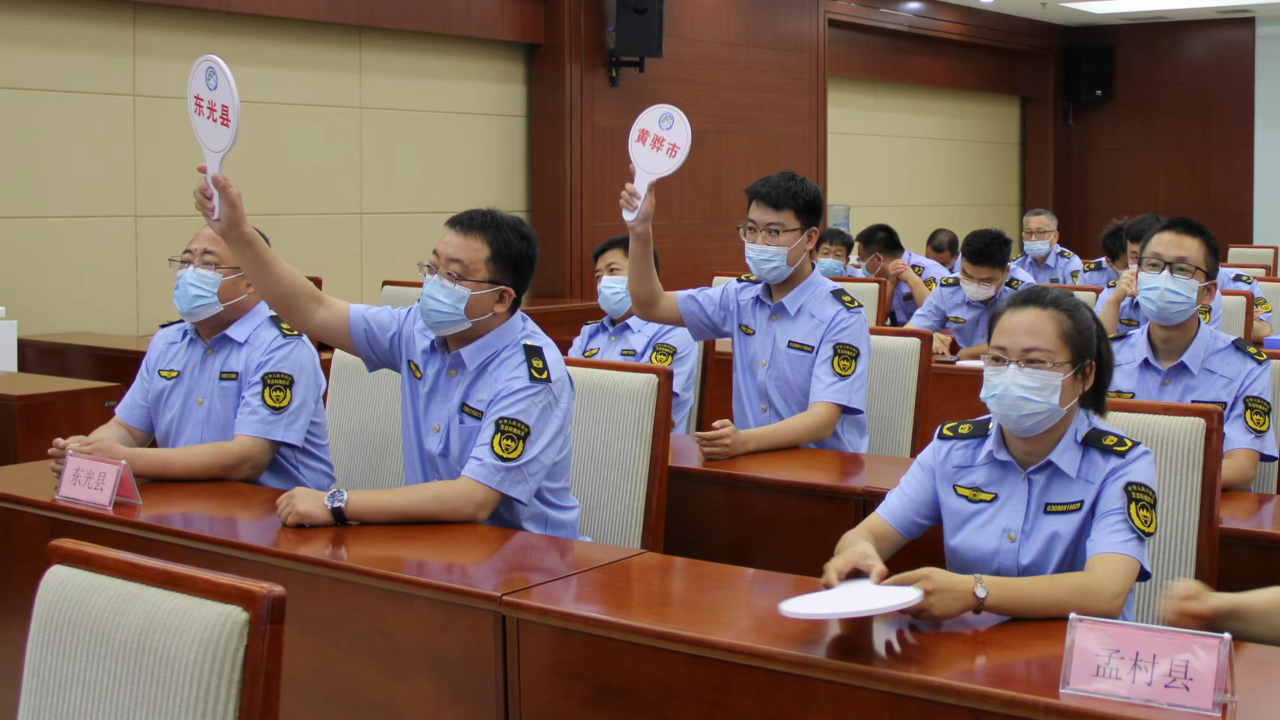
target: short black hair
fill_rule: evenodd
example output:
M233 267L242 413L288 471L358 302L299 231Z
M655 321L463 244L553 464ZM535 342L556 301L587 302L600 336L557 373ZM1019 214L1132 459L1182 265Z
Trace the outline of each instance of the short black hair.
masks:
M926 243L928 248L932 250L936 253L946 253L953 257L959 253L959 239L955 232L944 228L938 228L929 235Z
M839 228L829 227L821 230L815 245L815 251L825 245L835 245L841 247L845 250L847 256L852 256L853 252L854 240L847 232Z
M982 267L994 268L1004 271L1009 264L1012 252L1013 242L1003 231L995 228L974 230L965 237L960 249L964 260L972 264Z
M1147 213L1131 219L1126 222L1124 232L1127 243L1141 243L1149 235L1166 219L1157 213Z
M513 313L518 310L533 278L538 258L538 240L535 232L523 219L495 209L468 209L452 216L445 223L446 228L463 235L481 240L489 248L489 256L486 263L491 280L511 288L516 295L509 312Z
M862 246L863 250L871 254L878 253L886 257L893 258L901 257L905 250L896 231L887 224L880 223L871 225L859 232L854 241Z
M1069 350L1073 368L1079 368L1090 361L1095 369L1093 383L1079 399L1079 406L1100 416L1106 415L1107 394L1113 374L1114 359L1108 334L1094 311L1067 290L1040 285L1035 285L1013 295L994 311L990 321L988 337L993 338L997 325L1007 313L1019 310L1033 308L1049 311L1057 315L1061 339Z
M1204 269L1209 274L1205 282L1216 282L1220 266L1220 246L1217 238L1207 227L1193 219L1185 217L1174 217L1165 219L1148 234L1143 239L1139 251L1139 256L1143 255L1154 236L1163 232L1170 232L1200 240L1205 252L1205 265Z
M1113 263L1127 257L1128 251L1125 234L1126 222L1121 219L1112 219L1101 234L1100 241L1104 255Z
M596 246L592 253L592 261L593 265L597 264L600 258L606 253L612 250L620 249L629 258L629 235L618 235L606 239ZM653 251L653 259L655 270L660 275L658 255L655 247Z
M805 178L791 171L783 171L760 178L744 190L749 207L756 202L778 211L792 211L805 229L820 227L825 209L825 203L822 191L817 185Z

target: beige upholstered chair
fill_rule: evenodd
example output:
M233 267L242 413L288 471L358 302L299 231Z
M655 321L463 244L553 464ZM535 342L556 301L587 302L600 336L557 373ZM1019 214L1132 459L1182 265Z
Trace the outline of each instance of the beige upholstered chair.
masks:
M868 453L908 458L912 456L912 444L916 434L916 419L922 416L924 393L923 380L931 362L932 338L928 331L878 327L872 327L871 332L871 344L867 377Z
M863 305L863 313L869 326L884 325L888 310L888 306L882 306L882 301L887 294L885 281L879 279L863 278L834 278L835 283L847 292Z
M1280 278L1274 277L1266 277L1258 276L1257 280L1262 294L1274 309L1280 303Z
M580 533L598 542L661 552L663 530L659 520L665 508L666 481L671 425L672 373L668 367L637 363L566 359L566 365L574 386L575 403L571 434L572 443L570 475L572 494L581 504Z
M1108 402L1113 409L1104 420L1129 438L1139 441L1155 453L1158 522L1156 534L1148 541L1148 560L1153 578L1136 586L1135 600L1136 622L1159 623L1158 607L1165 584L1179 578L1193 577L1216 586L1218 500L1221 486L1222 422L1220 410L1214 406L1114 400Z
M178 718L189 720L274 720L278 715L285 595L280 586L147 558L73 540L57 540L49 545L51 564L39 585L28 635L17 718L23 720Z
M1277 490L1278 462L1259 462L1254 482L1251 488L1253 492L1260 493L1275 494ZM1280 351L1264 351L1270 358L1272 393L1271 403L1274 409L1280 401Z
M1059 288L1070 292L1078 299L1087 305L1090 309L1094 309L1096 305L1097 299L1103 287L1090 285L1072 285L1043 283L1043 285Z
M393 488L404 485L401 425L401 376L390 370L379 370L370 374L360 359L341 350L334 350L330 373L326 413L330 437L331 456L339 486L349 490Z
M1247 339L1251 339L1252 329L1253 296L1251 292L1226 290L1220 292L1222 303L1222 314L1221 331L1233 336Z
M694 396L685 428L675 428L675 432L682 432L686 434L693 434L697 428L697 421L701 403L701 396L703 389L704 365L705 357L708 353L708 342L696 342L697 354L695 361L695 372L693 380L694 388Z
M416 304L420 296L422 288L422 282L384 280L381 290L379 305L398 307L408 307Z
M1277 264L1277 250L1276 246L1236 245L1228 245L1226 262L1236 264L1253 264L1264 265L1270 268L1269 275L1275 275Z

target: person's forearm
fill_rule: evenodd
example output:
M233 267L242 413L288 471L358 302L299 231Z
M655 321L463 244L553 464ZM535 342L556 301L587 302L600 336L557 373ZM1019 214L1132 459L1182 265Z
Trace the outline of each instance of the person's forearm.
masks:
M1214 600L1221 602L1221 608L1215 615L1213 624L1218 631L1230 632L1236 639L1273 645L1280 645L1280 587L1269 587L1237 593L1219 593Z
M501 497L498 493L468 478L428 482L391 489L356 491L349 492L345 514L350 521L365 523L448 522L482 523L488 519Z
M903 274L901 280L907 284L911 291L913 301L919 306L925 302L931 293L931 292L920 277L913 272Z
M224 239L234 254L240 267L261 298L278 314L296 330L322 341L327 341L318 330L317 322L319 313L326 299L324 294L304 275L289 265L269 248L258 233L251 228L246 231L233 233Z
M255 481L265 468L261 461L230 441L224 441L177 448L126 448L124 459L128 462L135 476L151 479L168 480L214 480Z
M92 440L105 440L115 442L126 448L143 447L150 443L150 435L138 431L140 436L136 436L120 420L114 418L95 430L87 436Z
M987 353L989 348L987 343L975 345L960 349L957 355L959 359L979 359L982 355Z
M1116 334L1118 328L1120 307L1121 302L1112 302L1112 298L1117 297L1113 295L1108 297L1108 301L1102 306L1098 313L1098 317L1109 336Z
M1253 321L1252 337L1255 342L1259 342L1272 335L1272 328L1270 324L1266 322L1258 320Z
M628 291L631 295L634 313L645 320L653 321L665 291L658 276L653 260L653 236L651 227L631 229L629 243Z
M833 412L811 407L791 417L770 425L739 431L747 446L743 454L795 447L825 440L831 436L840 417L839 409Z
M986 611L1005 616L1025 618L1051 618L1068 617L1071 613L1117 619L1123 610L1131 585L1125 586L1112 582L1102 582L1095 572L1082 571L1061 574L1011 578L1007 577L983 576L989 595L985 607Z
M1223 490L1232 491L1244 491L1250 488L1256 476L1258 456L1255 452L1247 454L1233 455L1229 454L1224 457L1221 468L1221 481Z

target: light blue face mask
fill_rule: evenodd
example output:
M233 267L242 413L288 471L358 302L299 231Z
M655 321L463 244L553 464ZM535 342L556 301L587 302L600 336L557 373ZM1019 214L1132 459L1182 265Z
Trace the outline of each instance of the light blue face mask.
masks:
M1062 418L1070 406L1076 403L1078 399L1065 408L1059 405L1062 382L1076 371L1065 375L1052 370L1026 369L1012 364L1005 367L986 367L980 398L987 407L996 423L1013 435L1019 437L1030 437L1046 431Z
M845 262L834 258L819 258L816 262L817 269L820 274L827 277L845 277Z
M802 233L795 243L788 247L783 247L745 243L745 259L753 275L758 279L767 284L778 284L787 279L796 266L787 264L787 257L791 249L805 239L806 235ZM807 258L801 257L802 262Z
M597 290L598 296L598 304L611 319L621 318L631 309L632 300L627 288L627 276L605 276L600 279Z
M470 297L474 294L482 294L502 289L498 287L474 293L468 288L458 285L446 285L438 273L424 281L418 305L418 311L421 319L429 330L435 335L441 337L452 335L470 328L474 322L485 319L493 315L492 311L484 316L473 319L467 318L465 310Z
M177 274L173 295L174 305L182 319L190 323L196 323L212 317L222 311L225 307L218 297L220 286L223 281L240 277L243 273L224 278L221 274L215 271L203 269L192 265ZM227 304L235 303L247 297L247 293Z
M1023 249L1026 254L1036 259L1042 258L1048 255L1052 247L1052 242L1049 240L1037 241L1039 240L1023 240Z
M1138 302L1143 312L1150 321L1160 325L1176 325L1186 320L1194 314L1198 306L1197 297L1199 286L1194 279L1177 278L1171 275L1167 269L1157 274L1138 271L1137 276Z

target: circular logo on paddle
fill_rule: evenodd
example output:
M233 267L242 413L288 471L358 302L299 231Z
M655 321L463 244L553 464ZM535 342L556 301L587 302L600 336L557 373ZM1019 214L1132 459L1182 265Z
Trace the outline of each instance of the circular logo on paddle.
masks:
M205 79L206 85L211 92L217 89L218 81L217 72L215 67L211 66L205 70Z
M669 130L673 127L674 121L674 117L672 113L668 112L664 112L659 119L659 126L663 131Z

